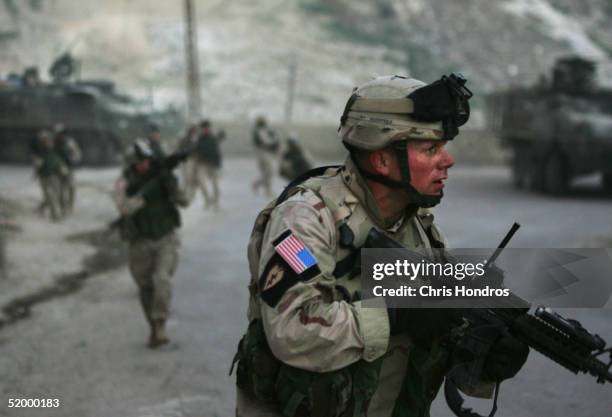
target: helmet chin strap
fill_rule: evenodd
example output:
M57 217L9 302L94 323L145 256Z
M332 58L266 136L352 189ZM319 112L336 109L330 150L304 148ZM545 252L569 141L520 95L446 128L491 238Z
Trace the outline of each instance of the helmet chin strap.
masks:
M400 172L400 181L394 180L388 177L366 171L357 163L355 158L351 155L356 166L360 173L363 177L372 181L380 183L390 188L401 189L405 190L408 194L412 204L419 207L430 208L440 203L443 196L442 190L439 195L422 194L413 187L410 182L410 174L407 150L407 142L403 141L395 144L394 149L399 162Z

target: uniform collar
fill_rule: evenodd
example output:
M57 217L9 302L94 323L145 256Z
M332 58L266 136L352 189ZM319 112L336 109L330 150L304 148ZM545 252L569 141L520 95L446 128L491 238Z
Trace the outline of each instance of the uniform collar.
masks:
M399 228L404 222L414 216L417 211L417 207L408 207L400 220L384 219L381 214L375 199L367 183L358 170L349 154L346 159L342 173L342 179L344 183L359 201L376 225L386 230L389 229Z

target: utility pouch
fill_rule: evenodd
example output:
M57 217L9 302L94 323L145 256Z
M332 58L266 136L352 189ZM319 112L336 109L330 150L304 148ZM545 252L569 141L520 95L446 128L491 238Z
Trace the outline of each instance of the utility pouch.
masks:
M276 388L279 405L284 417L363 417L378 384L378 379L382 358L374 362L360 361L340 370L324 373L312 372L295 368L282 364L277 378Z
M234 359L232 366L237 362L237 386L258 400L268 403L276 403L275 384L281 363L272 353L267 343L264 331L263 326L260 320L256 319L251 321L246 333L239 342L238 350Z
M121 240L126 241L131 241L137 238L139 233L138 234L138 229L135 224L133 220L128 216L122 216L118 221L117 225L119 233Z

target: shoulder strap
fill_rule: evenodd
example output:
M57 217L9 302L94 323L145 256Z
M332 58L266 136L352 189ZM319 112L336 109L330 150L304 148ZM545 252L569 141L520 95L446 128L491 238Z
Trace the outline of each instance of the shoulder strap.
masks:
M324 174L327 170L331 168L335 168L339 169L342 168L342 165L331 165L325 166L317 167L306 172L299 176L288 184L283 191L278 197L274 206L277 206L286 200L290 196L290 192L297 186L309 179Z
M474 411L470 408L463 407L464 400L455 384L448 376L445 380L444 389L444 393L446 401L449 407L457 417L483 417L482 415ZM492 409L488 415L488 417L493 417L497 410L497 405L500 382L496 383Z

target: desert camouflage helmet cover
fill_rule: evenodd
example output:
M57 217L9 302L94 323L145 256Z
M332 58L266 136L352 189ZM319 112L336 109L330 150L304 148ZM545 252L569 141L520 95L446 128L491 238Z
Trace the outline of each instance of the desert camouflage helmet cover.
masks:
M418 80L394 75L392 76L380 76L358 87L353 93L354 100L339 129L339 135L344 142L359 149L372 150L382 149L394 142L410 139L417 140L444 140L443 121L431 122L418 121L408 115L413 111L413 103L407 96L427 84Z

